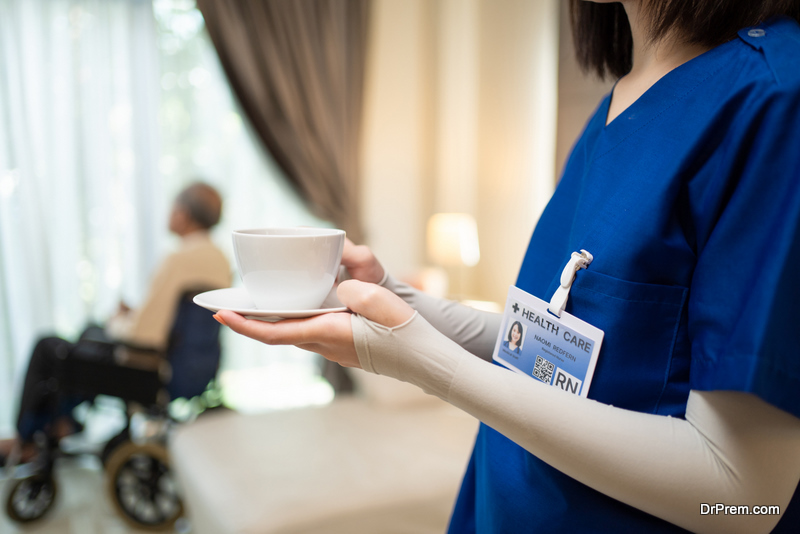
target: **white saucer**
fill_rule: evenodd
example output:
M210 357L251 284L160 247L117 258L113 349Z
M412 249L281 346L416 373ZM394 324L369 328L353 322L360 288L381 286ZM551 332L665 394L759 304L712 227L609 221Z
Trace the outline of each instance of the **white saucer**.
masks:
M200 306L215 312L222 310L229 310L241 314L247 318L271 322L287 319L303 318L333 312L343 312L347 310L338 299L333 289L319 309L299 310L263 310L256 308L246 289L239 287L204 292L194 297L193 301Z

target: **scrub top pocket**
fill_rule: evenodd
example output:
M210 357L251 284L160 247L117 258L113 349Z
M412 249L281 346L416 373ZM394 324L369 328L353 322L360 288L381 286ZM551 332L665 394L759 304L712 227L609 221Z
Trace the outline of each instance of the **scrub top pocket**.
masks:
M572 287L566 311L604 331L605 334L588 397L618 407L649 413L683 416L689 389L690 354L686 334L684 310L688 289L680 286L670 286L632 282L597 273L589 268L578 273Z

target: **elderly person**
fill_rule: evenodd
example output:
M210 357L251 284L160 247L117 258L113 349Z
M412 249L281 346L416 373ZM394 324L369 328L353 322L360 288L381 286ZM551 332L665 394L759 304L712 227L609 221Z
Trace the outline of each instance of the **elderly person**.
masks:
M121 303L118 311L108 322L104 330L95 327L87 329L76 344L54 336L43 338L36 344L29 363L21 399L17 426L18 438L0 442L0 459L9 454L18 443L22 449L22 460L29 460L34 453L33 440L36 431L45 431L58 438L74 432L76 424L70 415L72 408L84 399L62 399L63 405L55 407L56 396L46 388L41 387L54 373L57 358L63 358L67 366L71 359L113 361L113 344L99 344L92 341L108 341L161 350L165 349L181 295L190 290L222 288L230 285L230 266L225 256L210 239L209 232L219 221L222 209L222 199L215 189L204 183L196 182L183 189L174 202L169 221L169 231L180 237L180 244L176 250L165 257L156 270L142 304L137 310ZM53 420L55 412L64 415Z

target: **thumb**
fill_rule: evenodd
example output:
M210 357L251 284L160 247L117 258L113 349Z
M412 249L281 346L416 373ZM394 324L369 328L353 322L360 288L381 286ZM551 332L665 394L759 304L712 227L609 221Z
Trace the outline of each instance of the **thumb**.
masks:
M395 327L408 321L415 313L413 309L399 297L387 289L378 285L354 280L347 280L339 285L337 295L341 302L352 311L372 321L387 327Z

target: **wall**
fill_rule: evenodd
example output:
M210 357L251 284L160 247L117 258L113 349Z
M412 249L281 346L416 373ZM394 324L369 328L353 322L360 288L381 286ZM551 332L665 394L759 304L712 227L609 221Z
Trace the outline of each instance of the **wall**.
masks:
M557 168L588 114L586 102L597 100L589 94L569 92L565 84L579 84L574 66L559 91L559 71L565 56L559 52L559 0L374 0L367 74L363 146L363 217L367 233L367 241L390 272L403 278L413 275L429 264L425 254L425 232L428 216L439 211L462 211L475 215L478 225L482 259L477 266L459 271L464 295L477 299L504 302L509 284L513 284L530 234L556 183Z
M362 150L362 214L367 242L392 274L405 276L418 271L424 263L424 225L430 209L430 194L426 185L433 179L430 165L432 128L430 119L432 58L431 3L426 0L375 0L372 7L369 50L365 96Z
M513 284L535 223L551 194L555 182L554 163L557 93L557 75L558 9L555 1L504 0L482 2L482 20L480 124L480 177L478 217L483 258L477 267L479 284L475 287L480 298L504 302L509 286Z

